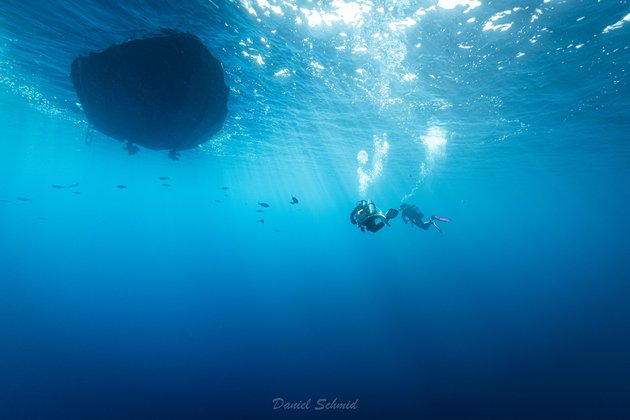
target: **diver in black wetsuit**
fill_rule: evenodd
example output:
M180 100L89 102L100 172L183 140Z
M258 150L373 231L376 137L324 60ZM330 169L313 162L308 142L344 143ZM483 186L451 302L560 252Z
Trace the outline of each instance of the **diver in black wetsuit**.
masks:
M398 210L394 209L389 209L386 215L383 214L380 209L378 209L372 201L361 200L352 211L350 215L350 219L351 223L357 225L363 233L366 229L371 232L377 232L385 225L389 226L389 220L393 219L398 214Z
M400 207L402 214L402 218L403 222L407 224L409 222L423 229L424 230L428 230L430 226L434 226L441 234L442 230L436 225L435 220L443 222L447 222L451 221L447 218L439 216L431 216L431 220L427 221L422 220L424 216L417 206L405 203L402 203Z

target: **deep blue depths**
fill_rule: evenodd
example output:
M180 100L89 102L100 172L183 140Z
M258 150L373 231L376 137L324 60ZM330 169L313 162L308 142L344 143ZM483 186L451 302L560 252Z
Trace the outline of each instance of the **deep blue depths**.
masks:
M290 418L487 419L579 418L618 419L630 417L630 345L629 146L630 118L628 24L602 33L630 12L627 1L565 2L554 0L463 8L427 10L435 1L369 11L359 25L339 20L309 27L305 13L282 4L283 16L255 3L249 13L245 2L135 2L131 5L53 2L45 11L36 1L4 1L0 7L2 90L0 108L0 419ZM76 55L157 31L163 26L197 33L223 63L231 91L228 120L221 134L173 164L162 154L145 150L127 157L119 143L97 134L91 146L84 143L85 125L69 80L69 64ZM357 198L373 198L382 207L396 206L418 186L410 200L427 213L451 217L442 234L412 228L398 220L377 235L362 234L347 221ZM375 159L373 137L386 137L390 146L380 175L361 193L357 178L357 152L364 150ZM357 411L300 412L271 409L276 396L291 401L322 398L359 401ZM396 31L390 24L416 18L417 24ZM487 22L514 24L504 31L483 28ZM303 9L333 11L334 6L302 3ZM431 136L443 140L443 146L429 147ZM259 200L272 205L259 214ZM292 194L301 199L298 205L288 204ZM490 19L507 9L511 15Z

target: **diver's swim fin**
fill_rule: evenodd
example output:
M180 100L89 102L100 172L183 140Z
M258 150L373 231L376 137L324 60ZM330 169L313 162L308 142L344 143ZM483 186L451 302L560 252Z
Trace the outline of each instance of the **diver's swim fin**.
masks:
M398 214L400 212L396 209L390 208L387 212L385 216L388 221L391 219L395 218Z
M439 216L431 216L431 219L434 220L438 220L442 222L450 222L450 220L448 218Z
M442 231L432 219L430 223L441 233L442 233Z

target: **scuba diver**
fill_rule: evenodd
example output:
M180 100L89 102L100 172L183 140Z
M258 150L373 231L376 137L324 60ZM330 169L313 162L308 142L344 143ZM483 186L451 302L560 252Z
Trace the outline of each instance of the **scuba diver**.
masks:
M388 221L397 216L398 210L390 208L385 215L375 205L372 201L360 200L351 213L350 218L351 223L357 225L363 233L366 229L371 232L377 232L385 225L390 226Z
M419 227L427 231L432 224L441 234L442 230L436 225L435 220L443 222L447 222L451 221L447 218L439 216L431 216L431 220L427 221L422 220L424 216L417 206L405 203L402 203L400 207L402 214L402 218L403 222L407 224L409 221Z

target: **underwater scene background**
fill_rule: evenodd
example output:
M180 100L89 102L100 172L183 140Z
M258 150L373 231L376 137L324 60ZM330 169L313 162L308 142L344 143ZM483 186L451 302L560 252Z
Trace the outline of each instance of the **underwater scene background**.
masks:
M0 7L0 419L244 419L273 418L440 419L630 419L630 256L628 211L630 207L630 4L626 1L549 0L525 1L428 0L390 2L368 1L65 1L3 0ZM196 34L222 63L230 93L224 129L197 149L185 151L176 163L163 153L146 149L128 157L120 143L97 132L89 144L85 142L88 126L68 73L75 57L157 33L165 28ZM378 233L361 232L348 218L359 199L372 199L383 211L411 202L425 214L449 217L450 222L425 231L396 218Z

